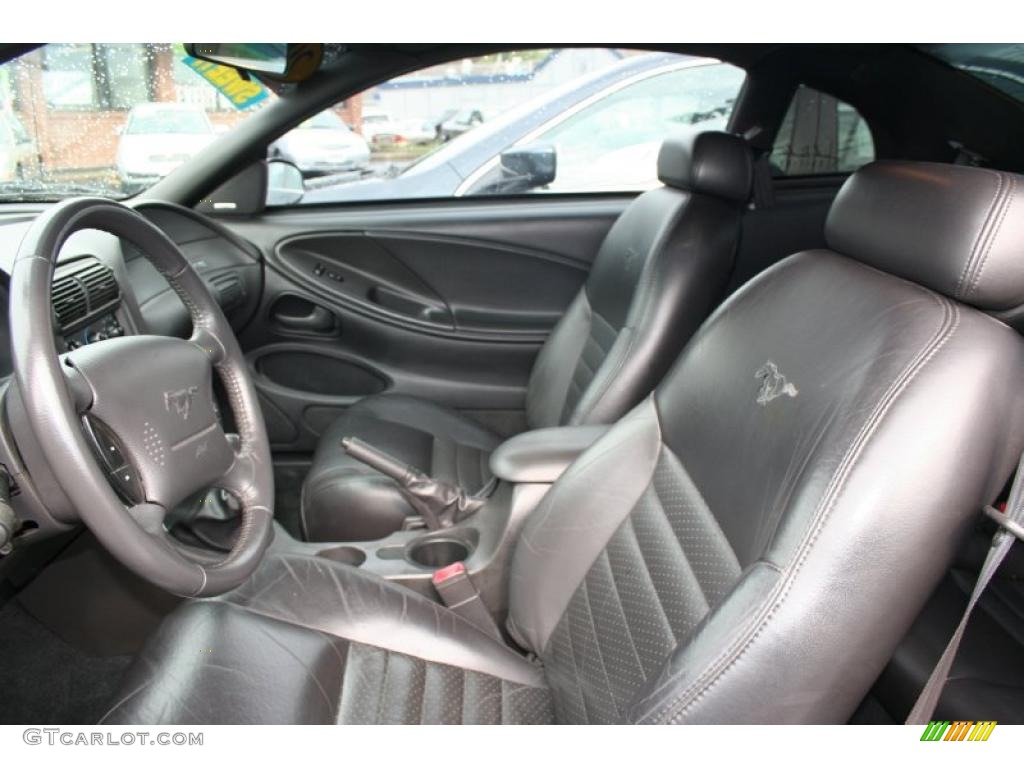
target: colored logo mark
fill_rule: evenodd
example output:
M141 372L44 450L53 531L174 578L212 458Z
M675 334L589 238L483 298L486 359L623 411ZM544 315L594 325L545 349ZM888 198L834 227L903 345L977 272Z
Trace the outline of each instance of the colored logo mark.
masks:
M987 741L998 721L930 721L920 739L922 741Z
M259 82L244 79L237 70L232 67L217 64L187 56L182 59L185 64L215 87L238 109L246 109L265 99L268 95L266 90Z

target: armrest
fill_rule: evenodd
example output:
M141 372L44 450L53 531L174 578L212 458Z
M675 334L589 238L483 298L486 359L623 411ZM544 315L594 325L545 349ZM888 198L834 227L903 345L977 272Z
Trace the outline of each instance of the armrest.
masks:
M523 433L508 440L499 446L490 457L490 471L500 479L515 483L553 483L575 459L609 430L609 424L538 429Z

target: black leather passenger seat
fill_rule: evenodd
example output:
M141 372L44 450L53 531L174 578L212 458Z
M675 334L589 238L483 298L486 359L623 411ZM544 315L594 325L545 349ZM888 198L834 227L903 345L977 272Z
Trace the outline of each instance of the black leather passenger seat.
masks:
M539 353L528 384L525 407L528 428L613 423L653 389L692 334L721 299L733 267L743 209L752 188L752 158L745 140L726 133L708 132L665 140L658 156L658 177L664 185L640 195L626 208L605 237L587 279ZM311 541L350 541L382 538L398 529L413 512L394 482L347 455L339 443L343 437L357 437L437 479L475 491L491 479L487 460L502 438L450 408L408 396L380 395L360 401L332 424L321 438L302 492L301 517L304 536Z

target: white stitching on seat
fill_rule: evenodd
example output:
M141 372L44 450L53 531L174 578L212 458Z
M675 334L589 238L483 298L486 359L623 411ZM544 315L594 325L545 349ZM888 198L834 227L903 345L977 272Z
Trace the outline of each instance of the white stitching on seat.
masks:
M973 293L980 284L982 275L987 264L989 256L997 240L1003 224L1016 196L1016 179L1012 176L1008 176L1008 185L1002 197L999 215L986 240L986 246L976 273L967 291L967 295Z
M1003 175L996 172L991 172L996 178L996 187L985 218L976 236L975 240L956 285L953 294L955 298L964 298L964 285L972 271L982 249L982 245L994 211L999 200L1003 187Z

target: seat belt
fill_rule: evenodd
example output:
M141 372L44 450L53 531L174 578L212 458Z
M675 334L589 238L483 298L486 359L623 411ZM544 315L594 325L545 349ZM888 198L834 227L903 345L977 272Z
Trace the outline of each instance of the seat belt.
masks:
M753 173L752 198L755 209L760 210L768 209L774 206L774 184L768 151L760 151L756 156L753 166Z
M432 577L432 583L446 606L485 633L504 644L500 629L481 598L466 569L464 563L460 561L436 571Z
M771 145L763 146L760 140L764 135L764 130L759 126L754 126L745 132L742 137L749 145L753 154L752 202L755 209L760 210L771 208L774 204L774 182L770 163Z
M907 719L905 724L926 725L931 719L949 675L955 657L971 615L977 603L1014 543L1018 539L1024 540L1024 454L1021 455L1004 513L990 506L985 507L985 513L999 525L961 620L923 689Z

